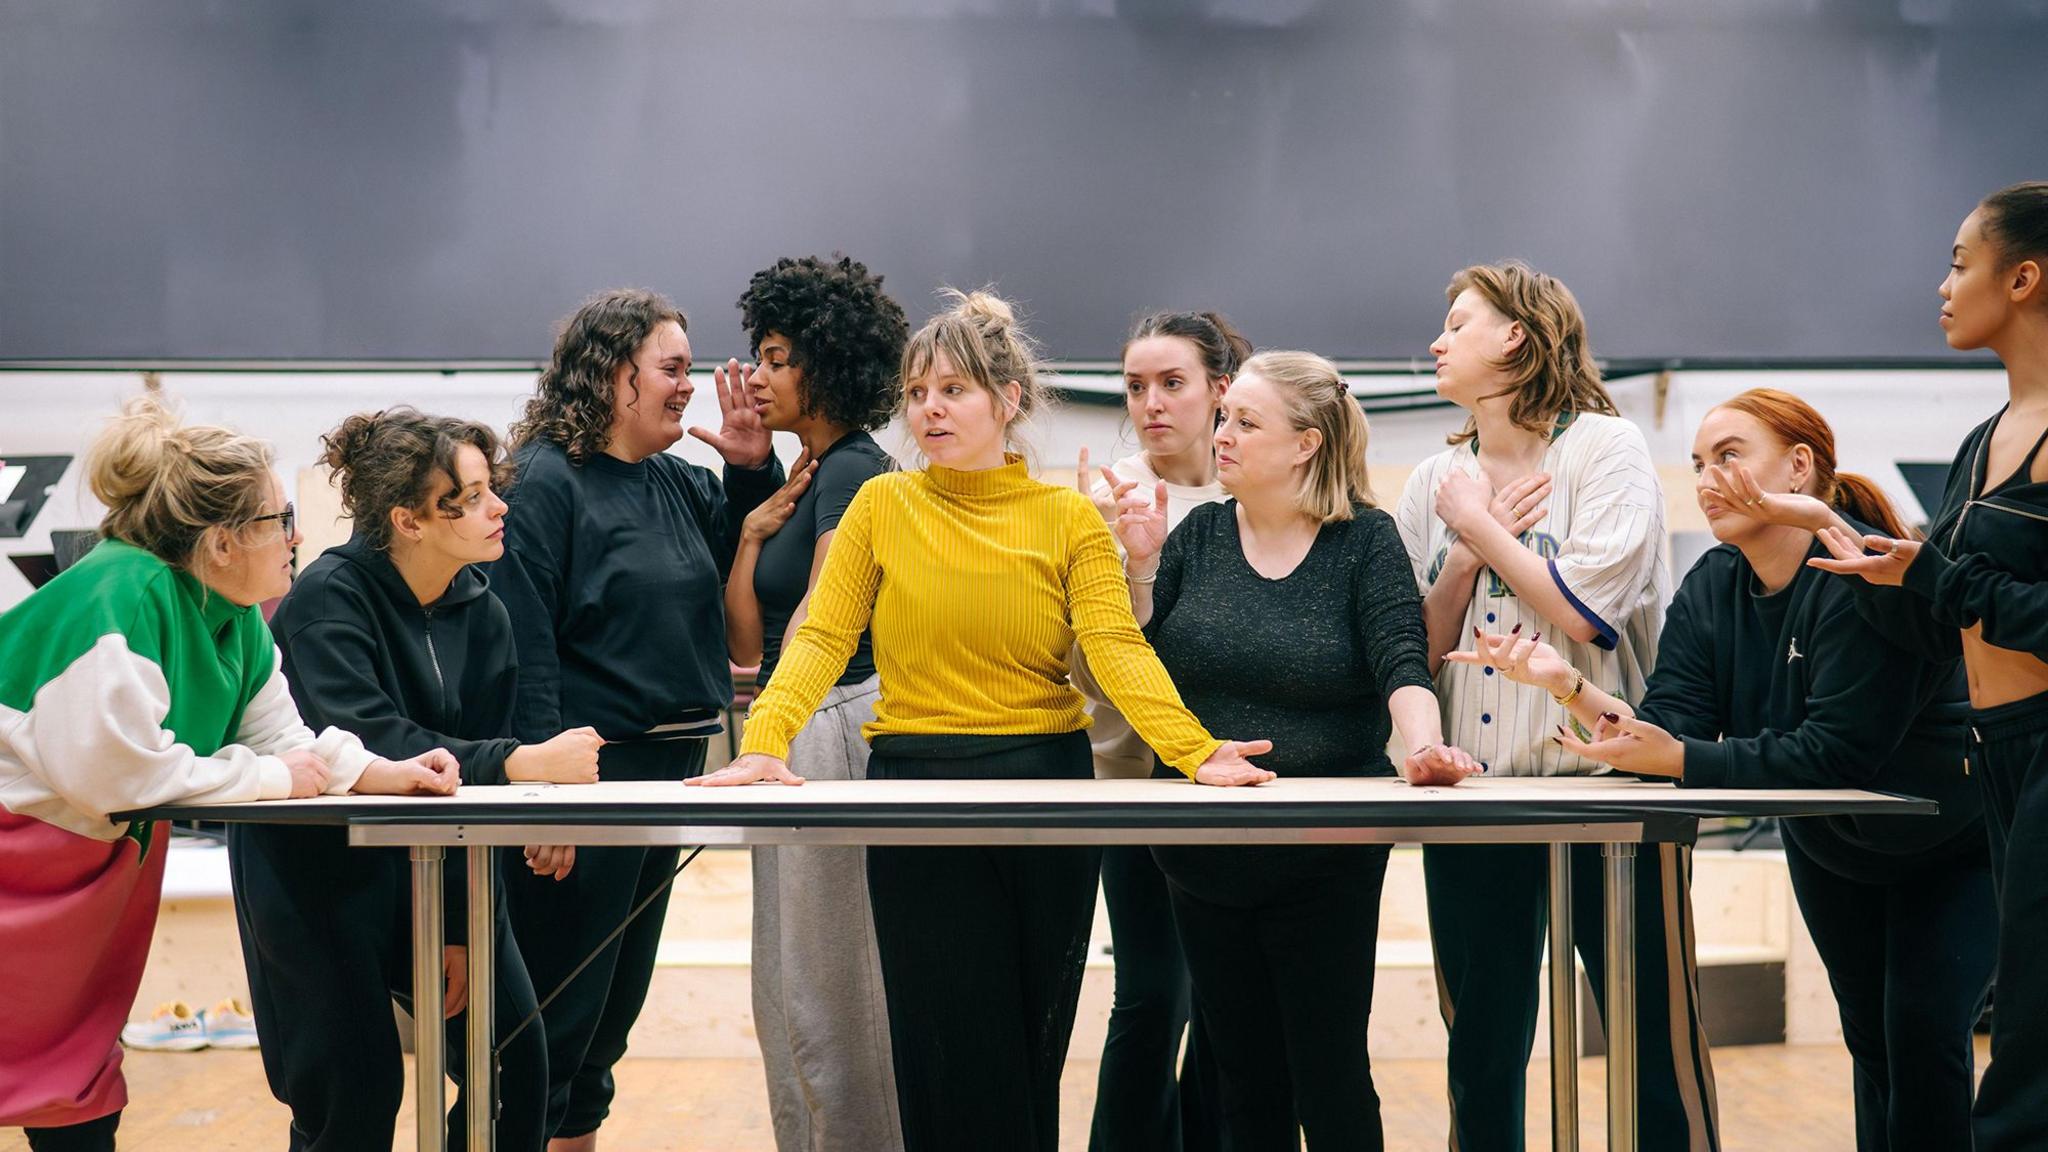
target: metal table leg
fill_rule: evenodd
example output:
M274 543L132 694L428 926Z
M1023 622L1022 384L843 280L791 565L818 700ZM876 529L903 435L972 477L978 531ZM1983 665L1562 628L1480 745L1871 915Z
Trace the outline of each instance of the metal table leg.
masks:
M495 898L494 849L487 846L467 847L468 899L467 1047L465 1069L465 1089L469 1152L493 1152L498 1087L493 1053L495 988Z
M1550 845L1549 906L1550 1023L1553 1129L1553 1152L1576 1152L1579 1147L1579 1122L1576 1070L1578 1051L1575 952L1572 912L1572 845L1559 843Z
M1605 884L1606 1027L1608 1042L1608 1145L1611 1152L1636 1152L1638 1141L1636 1106L1637 1092L1635 875L1636 844L1630 843L1604 843Z
M444 946L443 848L432 845L417 845L410 848L413 888L413 1007L416 1066L416 1152L445 1152L445 1067L442 1024L444 997L442 958Z

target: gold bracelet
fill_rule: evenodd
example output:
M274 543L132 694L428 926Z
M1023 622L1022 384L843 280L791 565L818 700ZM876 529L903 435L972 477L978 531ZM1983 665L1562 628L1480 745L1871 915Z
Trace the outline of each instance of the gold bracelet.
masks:
M1586 679L1585 674L1580 670L1574 669L1575 681L1570 692L1561 697L1553 694L1553 699L1559 706L1567 707L1577 699L1585 687Z

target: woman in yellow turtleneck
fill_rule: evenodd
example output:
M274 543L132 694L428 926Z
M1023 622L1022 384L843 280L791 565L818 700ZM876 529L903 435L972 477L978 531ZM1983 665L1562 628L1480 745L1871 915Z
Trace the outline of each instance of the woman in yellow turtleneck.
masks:
M1272 777L1245 759L1271 749L1266 741L1229 742L1213 737L1189 714L1133 619L1120 557L1099 512L1072 488L1038 483L1005 447L1015 426L1041 402L1032 356L1008 305L991 295L965 294L912 338L904 355L905 418L929 467L871 478L848 507L812 594L806 618L784 653L777 675L750 711L741 756L730 766L692 784L800 783L783 761L790 743L868 628L882 688L868 735L871 779L1092 778L1084 699L1067 679L1068 655L1077 641L1110 699L1163 760L1203 784L1257 784ZM907 1150L1012 1149L1046 1152L1057 1147L1058 1084L1075 1012L1097 884L1099 848L881 848L869 849L869 880L886 992Z

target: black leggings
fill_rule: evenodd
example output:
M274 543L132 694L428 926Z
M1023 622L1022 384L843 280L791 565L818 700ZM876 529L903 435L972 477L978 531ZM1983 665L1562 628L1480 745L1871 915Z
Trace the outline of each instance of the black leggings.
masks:
M1981 857L1914 868L1904 878L1885 884L1846 879L1816 862L1788 836L1785 848L1793 889L1833 989L1853 1067L1858 1152L1969 1148L1973 1068L1972 1028L1982 1009L1996 948L1996 912L1989 866Z
M868 850L869 888L886 997L906 1152L1055 1152L1058 1146L1059 1083L1078 1002L1099 874L1100 849L1064 847L873 847ZM906 745L912 738L876 739L868 766L869 779L1092 779L1092 755L1084 732L1077 732L1024 744L1012 737L953 737Z
M1309 847L1160 847L1153 850L1165 874L1200 1016L1215 1060L1222 1147L1230 1152L1293 1152L1305 1136L1308 1152L1373 1152L1384 1147L1379 1098L1374 1090L1367 1041L1375 970L1380 898L1390 850L1374 846Z
M1090 1152L1211 1152L1218 1147L1214 1061L1201 1016L1190 1012L1190 981L1165 879L1148 846L1120 845L1103 849L1102 890L1107 907L1115 967L1114 998L1100 1067L1089 1145Z
M1977 1152L2033 1152L2048 1147L2048 962L2048 797L2048 692L1972 715L1969 759L1972 771L1980 777L1998 895L1999 928L1990 1059L1979 1087L1973 1126Z
M116 1146L115 1135L122 1114L118 1111L99 1118L74 1125L50 1128L28 1128L24 1130L31 1152L113 1152Z

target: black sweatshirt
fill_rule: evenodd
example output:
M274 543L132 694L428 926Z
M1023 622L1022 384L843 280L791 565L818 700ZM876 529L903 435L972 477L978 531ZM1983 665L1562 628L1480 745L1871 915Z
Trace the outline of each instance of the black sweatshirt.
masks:
M1196 507L1172 532L1162 551L1147 634L1186 705L1207 729L1245 739L1271 739L1276 747L1256 763L1283 776L1374 776L1394 773L1385 751L1392 725L1386 701L1396 689L1409 685L1432 689L1419 595L1394 519L1380 509L1358 507L1352 520L1327 522L1296 569L1277 581L1259 575L1244 557L1234 500Z
M1739 549L1723 544L1703 555L1677 589L1661 636L1658 659L1637 714L1684 740L1684 787L1735 788L1858 787L1937 800L1941 813L1934 817L1816 817L1787 821L1788 834L1807 853L1838 874L1875 883L1896 878L1912 864L1986 854L1979 790L1964 768L1966 691L1957 660L1924 661L1893 645L1859 616L1849 584L1803 565L1790 585L1767 597ZM1809 555L1826 555L1817 539Z
M659 726L703 724L732 702L722 594L745 515L778 489L784 477L779 461L759 469L726 468L724 484L708 470L662 452L634 464L600 454L574 466L560 445L537 439L516 452L517 477L510 491L505 555L489 567L495 591L510 612L520 667L514 734L525 740L543 739L566 728L592 726L607 740L633 739Z
M371 752L388 759L404 759L444 747L458 759L465 784L506 784L504 763L520 742L511 738L514 688L518 673L509 616L474 565L460 570L445 595L424 608L386 554L359 535L318 557L295 582L271 621L282 651L284 673L303 718L316 729L330 725L357 734Z
M359 535L319 556L293 584L271 620L291 693L305 721L317 729L331 725L356 734L373 754L396 761L443 747L459 760L463 784L505 784L504 761L520 744L511 737L511 709L517 672L509 617L475 566L464 568L434 605L423 607L385 553ZM404 889L404 854L349 847L343 828L235 825L230 840L239 858L263 861L238 871L238 897L248 915L294 915L300 899L314 892L335 898L334 916L359 905L341 894L380 867L391 869L387 882ZM445 933L450 945L466 941L466 859L457 851L447 859Z
M1929 658L1952 658L1961 654L1961 630L1979 624L1985 643L2048 660L2048 485L2020 476L1999 479L1997 488L1987 492L1987 457L1991 437L2004 410L1972 431L1959 450L1948 474L1943 500L1919 555L1905 573L1903 588L1878 587L1860 579L1850 580L1865 618L1900 645Z

